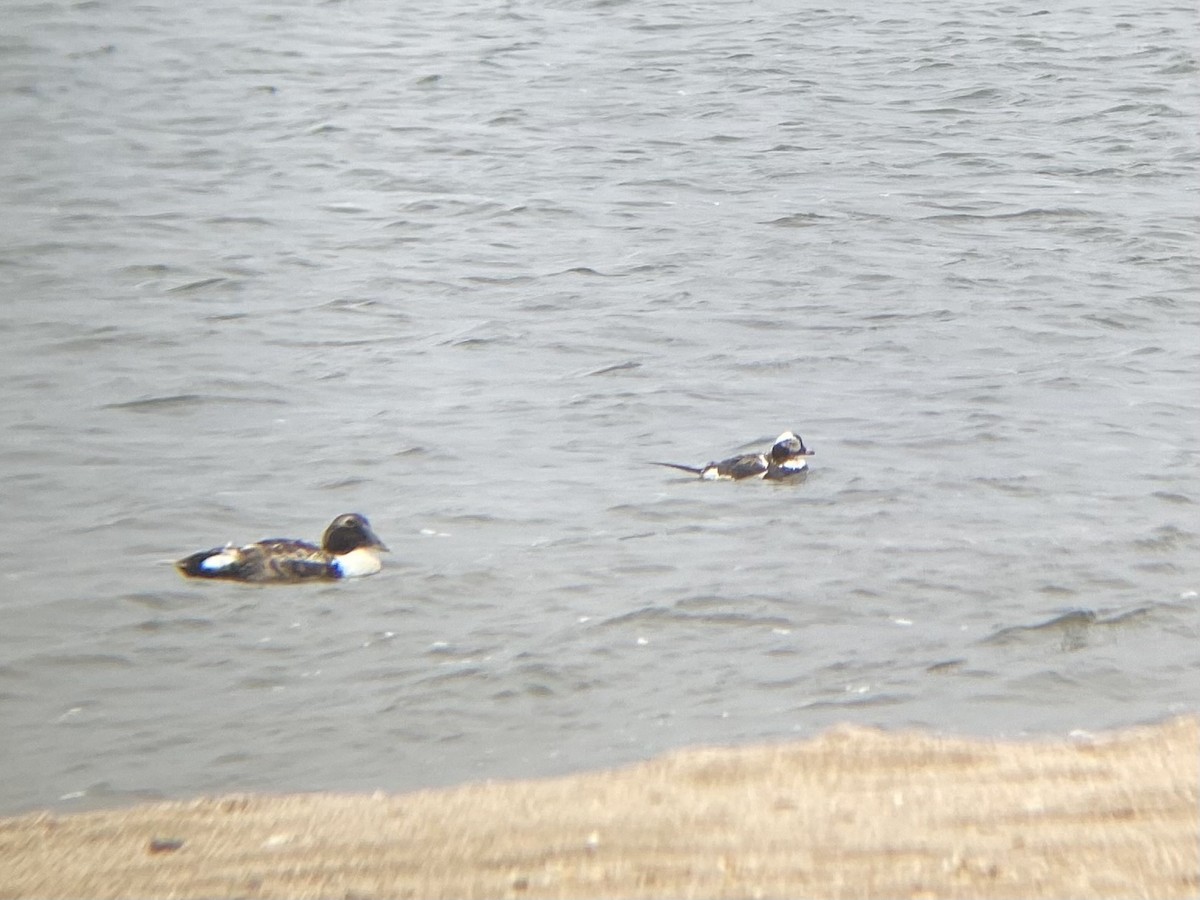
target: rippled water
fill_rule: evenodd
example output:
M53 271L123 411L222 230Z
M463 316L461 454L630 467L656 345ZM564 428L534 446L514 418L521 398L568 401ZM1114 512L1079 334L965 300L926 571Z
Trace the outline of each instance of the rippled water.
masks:
M91 806L229 790L404 789L476 778L541 775L636 760L673 746L805 736L839 721L978 734L1055 733L1123 725L1197 709L1200 686L1197 255L1197 21L1190 5L857 4L801 12L792 4L275 2L212 5L17 2L0 39L2 166L0 520L0 811ZM314 539L337 512L362 510L394 551L382 575L353 583L278 589L184 582L168 561L214 543L283 534ZM803 484L703 484L644 463L655 458L697 463L768 443L792 427L818 452Z

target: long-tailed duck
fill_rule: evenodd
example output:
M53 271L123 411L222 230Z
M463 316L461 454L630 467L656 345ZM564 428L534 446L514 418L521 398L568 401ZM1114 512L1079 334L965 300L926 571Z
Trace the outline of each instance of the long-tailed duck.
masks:
M174 564L184 576L260 583L291 583L310 580L329 580L372 575L381 569L380 552L388 549L373 532L365 516L353 513L337 516L325 531L319 547L307 542L289 539L268 539L239 547L231 544L192 554Z
M768 480L778 480L804 474L808 468L807 458L816 452L806 448L801 438L792 431L786 431L777 438L768 453L738 455L718 462L710 462L703 466L696 467L673 463L657 462L652 464L670 467L694 474L705 480L738 480L754 478Z

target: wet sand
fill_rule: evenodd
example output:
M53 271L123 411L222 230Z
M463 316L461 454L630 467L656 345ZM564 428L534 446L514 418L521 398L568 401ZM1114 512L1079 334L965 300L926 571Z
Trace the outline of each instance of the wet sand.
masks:
M1012 897L1196 897L1200 892L1200 720L1186 717L1156 726L1072 741L1008 743L842 728L805 742L739 748L686 750L623 769L544 780L477 784L405 795L232 796L68 815L32 814L0 821L0 897L279 897L366 898L435 897Z

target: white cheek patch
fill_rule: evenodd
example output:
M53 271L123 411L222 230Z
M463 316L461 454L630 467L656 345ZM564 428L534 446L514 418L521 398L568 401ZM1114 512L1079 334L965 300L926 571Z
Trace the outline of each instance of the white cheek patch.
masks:
M337 557L336 564L341 573L342 577L348 578L365 576L377 573L381 568L381 560L378 552L375 548L363 547Z
M199 567L207 571L217 571L232 566L238 562L240 556L235 552L222 552L205 558Z

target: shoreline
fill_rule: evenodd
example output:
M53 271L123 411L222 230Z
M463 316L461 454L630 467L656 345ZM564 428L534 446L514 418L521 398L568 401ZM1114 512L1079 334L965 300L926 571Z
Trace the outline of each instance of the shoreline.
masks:
M1200 891L1200 718L1193 716L1077 740L995 741L842 726L805 741L740 747L682 750L623 768L539 780L479 783L407 794L236 795L61 815L41 812L0 819L0 897L54 897L480 897L1195 897Z

